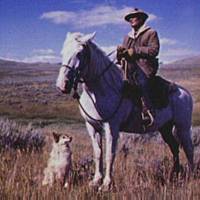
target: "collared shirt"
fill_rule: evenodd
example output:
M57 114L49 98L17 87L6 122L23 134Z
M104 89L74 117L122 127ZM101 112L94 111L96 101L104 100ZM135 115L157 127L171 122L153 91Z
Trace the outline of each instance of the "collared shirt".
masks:
M150 28L150 27L145 24L144 24L137 30L139 31L135 31L132 27L132 29L128 34L128 36L134 39L137 38L140 34L141 33L145 31Z

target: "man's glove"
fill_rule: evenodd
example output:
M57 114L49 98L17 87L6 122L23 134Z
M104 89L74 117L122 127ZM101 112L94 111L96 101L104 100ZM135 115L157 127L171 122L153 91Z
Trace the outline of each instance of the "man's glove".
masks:
M131 57L135 56L135 49L134 48L130 48L128 49L127 50L127 55L129 58L133 58Z
M124 57L124 53L126 50L126 48L122 46L118 46L117 49L117 60L120 64L122 58Z
M126 60L129 61L133 60L135 58L136 54L136 53L134 48L128 48L130 49L125 49L127 50L123 51L123 58L124 56Z
M136 53L134 48L131 48L127 49L122 46L118 46L117 49L117 59L119 63L123 57L127 60L129 60L133 59Z
M124 52L122 51L126 50L126 48L120 45L118 46L117 47L117 51L120 52Z

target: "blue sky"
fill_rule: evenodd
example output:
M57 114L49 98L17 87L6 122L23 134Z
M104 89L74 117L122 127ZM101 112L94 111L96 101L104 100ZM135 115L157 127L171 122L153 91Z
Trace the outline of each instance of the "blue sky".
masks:
M150 16L147 24L156 29L159 35L161 43L161 50L159 56L161 61L168 62L195 55L200 55L200 44L199 40L200 30L200 0L129 0L131 1L123 0L54 0L0 0L0 58L29 62L56 62L60 61L60 52L67 32L77 32L88 33L96 31L96 36L95 40L102 48L108 52L122 42L124 35L130 31L130 26L122 19L125 13L135 7L145 10Z

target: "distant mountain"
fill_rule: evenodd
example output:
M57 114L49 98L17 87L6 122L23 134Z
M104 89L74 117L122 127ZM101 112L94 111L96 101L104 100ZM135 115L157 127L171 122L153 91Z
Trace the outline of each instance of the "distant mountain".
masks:
M14 83L35 82L43 82L48 81L55 82L56 79L60 68L61 64L57 63L56 64L50 63L29 63L19 62L8 60L0 59L0 84L3 83L3 84L8 83Z
M163 68L200 68L200 55L196 56L195 56L179 60L176 61L168 64L160 64L160 67ZM61 63L43 63L39 62L35 63L28 63L12 61L8 60L0 59L0 68L3 67L13 67L11 68L20 67L39 67L37 68L44 67L48 67L52 68L56 67L57 68L61 66Z
M4 65L8 66L13 65L17 65L19 63L23 64L25 63L19 62L8 60L0 59L0 66Z
M195 57L191 57L180 60L174 62L174 64L182 64L185 63L183 64L194 65L198 65L196 64L200 65L200 56L193 56Z
M25 67L30 67L28 68L33 67L57 67L61 65L61 63L41 63L43 62L29 63L21 62L8 60L0 59L0 68L3 67L8 67L6 68L12 67L10 68Z
M161 67L166 68L200 68L200 55L196 56L195 56L179 60L176 61L168 64L162 64Z

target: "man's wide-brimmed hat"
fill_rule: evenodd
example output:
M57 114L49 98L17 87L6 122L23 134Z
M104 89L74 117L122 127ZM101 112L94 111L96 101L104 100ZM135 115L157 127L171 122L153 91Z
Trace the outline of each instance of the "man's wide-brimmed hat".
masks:
M144 19L144 21L148 18L148 14L143 11L143 10L136 8L134 9L125 15L124 19L127 21L131 20L130 19L130 18L135 17L140 17Z

